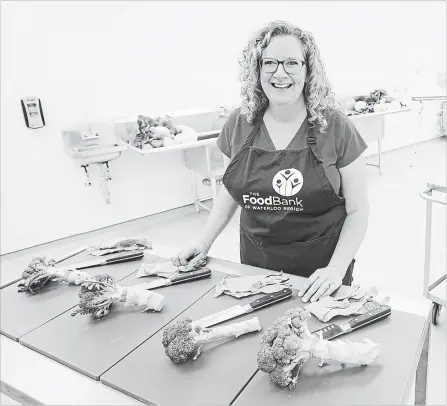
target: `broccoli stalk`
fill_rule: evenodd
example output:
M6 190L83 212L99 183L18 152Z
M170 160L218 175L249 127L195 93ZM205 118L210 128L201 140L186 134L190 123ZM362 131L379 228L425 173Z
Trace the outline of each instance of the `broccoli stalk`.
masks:
M145 306L143 312L150 310L160 311L163 307L164 303L164 296L156 292L145 290L145 284L134 285L127 287L120 286L110 274L104 273L96 276L83 282L79 294L79 307L70 315L74 316L78 314L86 315L89 314L98 319L102 318L110 313L113 304L117 302L124 302L126 306Z
M35 257L26 269L22 273L23 280L18 284L18 292L28 291L34 294L48 282L64 282L73 283L78 285L90 276L86 273L69 267L59 268L54 267L56 261L52 259L48 259L44 257Z
M381 351L381 346L367 339L358 343L339 341L330 342L314 335L308 330L307 320L310 316L309 312L299 308L289 310L263 333L260 350L257 355L258 366L261 371L268 373L272 382L281 387L288 387L293 391L298 380L301 367L311 358L316 358L362 365L366 365L374 361Z
M192 320L187 317L183 317L169 326L163 331L162 342L165 352L173 362L178 363L184 362L191 358L195 361L200 354L202 346L205 343L228 337L233 337L237 338L241 335L261 330L261 326L257 317L242 322L229 324L225 326L213 328L205 328L197 327L193 329Z

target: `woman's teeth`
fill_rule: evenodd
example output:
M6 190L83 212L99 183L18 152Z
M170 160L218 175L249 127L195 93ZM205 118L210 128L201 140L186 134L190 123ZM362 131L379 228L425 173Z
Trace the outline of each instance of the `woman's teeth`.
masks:
M291 87L293 85L291 84L278 84L272 83L272 85L274 88L281 89L287 89Z

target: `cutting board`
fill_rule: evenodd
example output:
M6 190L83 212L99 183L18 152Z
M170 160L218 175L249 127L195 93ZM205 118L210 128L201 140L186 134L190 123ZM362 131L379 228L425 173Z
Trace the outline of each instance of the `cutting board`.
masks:
M114 305L109 315L99 320L86 316L81 315L71 316L72 311L68 311L55 318L39 328L22 337L20 343L80 372L94 379L98 380L101 375L128 354L147 340L183 311L213 288L217 282L227 275L213 271L211 277L187 283L160 288L155 291L165 296L164 308L159 312L141 312L142 309L131 306L126 307L120 303ZM129 286L154 279L148 278L138 279L133 273L119 283L123 286Z
M375 342L383 345L383 351L380 357L373 363L367 366L344 365L338 362L331 362L320 368L316 360L310 360L303 367L295 390L282 389L270 382L268 374L258 371L254 377L233 404L237 406L278 405L351 405L376 405L407 404L405 397L414 380L411 371L415 371L417 360L416 355L421 342L425 321L424 317L398 311L393 311L388 318L339 338L343 340L358 341L368 338Z
M109 232L105 233L103 229L83 235L73 236L69 238L55 241L16 252L3 255L0 258L1 267L0 278L0 289L1 289L20 280L23 271L35 256L43 256L58 261L62 260L61 264L69 264L79 262L79 254L74 254L79 250L89 245L97 244L102 241L110 240L123 237L115 232Z
M162 330L100 377L103 383L143 402L150 404L205 405L226 405L234 403L240 405L315 404L314 398L321 404L333 403L342 404L351 403L375 404L380 400L389 399L392 404L400 403L398 397L403 395L420 341L425 319L422 317L396 311L388 318L344 337L357 342L369 338L385 345L385 351L380 359L368 367L344 366L339 363L331 363L322 368L318 366L316 360L309 361L302 370L302 378L294 392L279 389L271 383L267 374L257 371L256 356L260 345L261 333L288 309L305 306L294 290L294 296L288 300L226 322L220 325L258 317L262 326L262 331L204 346L201 356L197 360L175 365L165 354L161 344ZM211 291L184 313L194 320L237 303L245 304L254 299L247 298L238 300L227 296L214 297ZM308 321L309 329L313 331L325 325L313 316ZM404 344L400 334L403 330L408 334L409 344ZM367 387L368 393L361 392ZM172 391L172 381L176 389ZM394 381L398 386L393 389ZM389 394L383 393L389 388ZM331 321L342 319L338 317Z
M22 336L61 314L76 305L78 301L79 286L73 285L68 285L68 283L48 283L37 294L33 294L26 292L18 292L18 285L20 281L4 288L0 292L0 308L1 306L0 332L12 339L17 340ZM135 261L91 268L84 270L93 275L105 272L109 273L120 280L135 272L143 261L151 262L160 258L145 252L145 256L143 260ZM82 253L61 263L61 265L73 264L98 258L84 253Z
M161 343L162 331L160 331L108 371L101 378L102 382L139 400L150 404L171 405L228 405L256 372L256 356L260 343L262 331L248 334L235 339L226 339L221 342L205 344L201 355L197 360L179 364L173 363L165 354ZM214 289L183 313L194 320L237 304L245 304L261 296L239 299L224 295L214 298ZM256 316L264 329L288 309L303 304L294 291L293 297L285 301L226 322L219 325L224 325L249 319ZM316 319L310 323L315 329L322 324ZM175 382L175 390L171 390Z

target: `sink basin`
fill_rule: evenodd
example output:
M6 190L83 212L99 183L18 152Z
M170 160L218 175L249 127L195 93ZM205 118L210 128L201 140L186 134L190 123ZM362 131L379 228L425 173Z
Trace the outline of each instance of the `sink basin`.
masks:
M113 160L119 158L122 152L128 148L127 144L122 143L113 136L113 126L109 123L91 123L87 124L82 124L62 131L64 148L67 155L81 165L87 165L96 163L100 163Z
M98 145L86 146L72 148L70 154L72 158L78 161L82 165L86 165L95 163L99 163L116 159L121 155L122 151L126 150L128 146L121 144L113 144L109 146Z

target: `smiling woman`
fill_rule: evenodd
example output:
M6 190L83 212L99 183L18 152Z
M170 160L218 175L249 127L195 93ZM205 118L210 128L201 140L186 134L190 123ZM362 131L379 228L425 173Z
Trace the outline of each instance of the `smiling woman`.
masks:
M242 207L240 222L240 254L242 263L263 268L286 272L310 278L301 293L304 301L314 301L335 291L342 284L351 285L354 257L366 233L368 216L368 203L364 170L365 164L362 153L368 146L334 99L313 35L286 22L276 21L265 26L250 39L244 49L241 61L242 106L231 113L222 130L217 143L223 154L231 159L223 178L223 186L215 202L200 242L191 245L172 260L178 265L195 256L205 257L212 243L228 223L238 206Z

